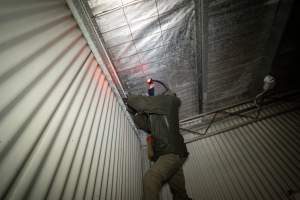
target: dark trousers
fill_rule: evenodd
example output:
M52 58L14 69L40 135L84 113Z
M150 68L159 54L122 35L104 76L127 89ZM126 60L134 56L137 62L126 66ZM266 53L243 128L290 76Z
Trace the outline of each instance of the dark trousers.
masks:
M186 191L185 184L185 180L183 172L182 166L186 159L187 158L182 158L178 155L174 154L167 154L159 157L159 158L154 164L146 173L143 179L143 187L144 193L143 200L159 200L159 194L162 187L164 183L168 183L172 192L174 200L188 200L189 198Z

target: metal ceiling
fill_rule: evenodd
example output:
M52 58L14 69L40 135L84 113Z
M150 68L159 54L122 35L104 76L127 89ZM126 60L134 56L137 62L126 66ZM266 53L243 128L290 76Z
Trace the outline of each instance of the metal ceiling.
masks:
M271 55L277 47L280 35L284 28L284 23L276 24L276 18L283 19L279 13L282 9L286 19L289 14L283 9L291 5L291 1L269 0L248 0L242 1L232 0L118 0L89 0L88 2L95 20L99 28L106 48L126 92L136 94L146 94L145 80L151 77L163 81L176 92L183 102L181 107L180 118L183 119L194 115L237 103L254 97L261 89L263 77L270 72Z

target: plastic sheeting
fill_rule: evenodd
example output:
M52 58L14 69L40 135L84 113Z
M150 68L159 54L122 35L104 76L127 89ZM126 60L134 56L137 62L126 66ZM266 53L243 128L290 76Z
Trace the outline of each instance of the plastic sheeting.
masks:
M145 94L147 90L145 80L151 77L165 82L172 89L176 92L183 102L181 110L181 118L192 115L197 113L199 105L198 100L198 91L196 71L195 48L195 6L193 0L139 0L135 1L125 0L90 0L89 4L104 40L107 48L126 91L129 93L140 94Z

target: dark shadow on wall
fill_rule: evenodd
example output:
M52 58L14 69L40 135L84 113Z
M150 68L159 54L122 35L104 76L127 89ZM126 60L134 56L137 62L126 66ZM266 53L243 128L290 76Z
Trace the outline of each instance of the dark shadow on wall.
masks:
M277 51L274 60L273 59L271 74L276 77L276 91L284 91L300 89L300 71L299 42L300 30L299 31L300 23L300 2L297 0L294 3L289 19L287 23Z

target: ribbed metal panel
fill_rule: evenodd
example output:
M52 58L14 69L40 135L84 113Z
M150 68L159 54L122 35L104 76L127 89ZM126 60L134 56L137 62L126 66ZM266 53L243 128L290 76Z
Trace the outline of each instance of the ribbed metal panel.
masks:
M273 116L260 121L243 126L226 132L189 143L188 148L190 156L184 166L188 192L193 199L252 199L273 200L292 199L290 195L291 191L299 192L300 188L300 117L299 102L295 108L295 103L281 103L264 110L262 116ZM234 118L219 124L215 124L211 131L227 128L241 123L248 119ZM170 195L166 189L163 193L163 199L171 199Z
M126 112L120 104L116 96L99 66L69 10L63 1L24 2L1 4L0 11L1 24L0 29L0 95L0 199L141 199L141 188L142 166L140 144Z

